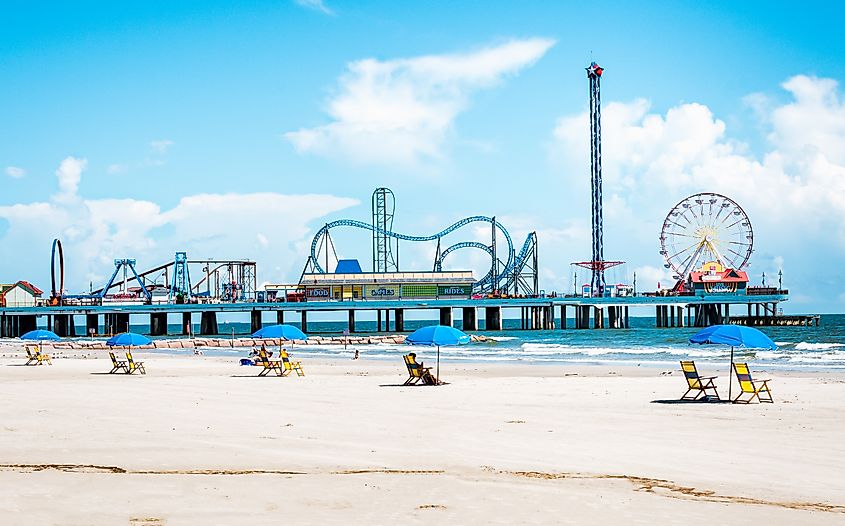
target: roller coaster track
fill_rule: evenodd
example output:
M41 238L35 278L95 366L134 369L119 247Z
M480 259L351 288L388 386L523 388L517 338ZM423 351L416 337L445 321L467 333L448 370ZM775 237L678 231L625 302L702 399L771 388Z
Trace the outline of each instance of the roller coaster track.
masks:
M473 216L459 220L441 231L428 236L414 236L388 231L368 223L349 219L338 220L326 224L318 231L312 241L311 250L311 260L315 272L320 273L326 272L319 263L318 252L318 247L322 238L327 235L332 228L347 227L362 229L376 232L400 240L416 242L437 241L449 234L467 225L478 222L492 223L507 241L507 259L501 269L497 274L497 283L493 285L493 265L488 273L482 279L475 283L474 290L486 292L495 289L507 290L497 286L506 283L513 284L513 276L524 268L526 257L532 247L536 246L536 234L530 234L518 255L515 251L512 238L507 230L493 218L485 216ZM480 242L469 241L453 244L442 251L439 257L435 262L435 269L439 271L442 267L442 261L448 254L458 249L473 248L486 251L493 258L495 256L491 247Z

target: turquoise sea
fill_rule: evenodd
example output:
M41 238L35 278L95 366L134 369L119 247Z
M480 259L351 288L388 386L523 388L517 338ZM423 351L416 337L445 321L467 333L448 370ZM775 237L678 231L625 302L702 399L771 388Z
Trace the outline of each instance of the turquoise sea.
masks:
M654 318L631 318L631 329L529 331L517 330L519 320L504 320L506 330L499 332L478 331L494 341L440 349L442 360L466 361L517 362L543 364L573 363L592 364L615 363L648 366L663 366L687 357L704 362L725 362L731 353L729 347L690 345L687 339L699 329L691 328L657 329ZM845 369L845 315L822 315L820 327L766 327L760 328L778 344L777 351L736 350L736 356L772 368L807 369ZM367 358L394 359L407 350L406 345L350 345L347 350L341 345L296 345L296 355L320 357L349 357L354 348ZM327 333L340 334L346 326L343 322L309 322L309 333L313 335ZM249 323L221 323L219 329L221 338L232 335L245 336L249 329ZM205 353L210 355L243 356L247 351L242 348L206 348ZM375 322L360 321L355 336L375 334ZM407 320L406 329L411 330L434 322ZM144 331L148 327L139 325L132 330ZM177 332L179 326L173 326L170 331ZM568 327L575 325L570 318Z

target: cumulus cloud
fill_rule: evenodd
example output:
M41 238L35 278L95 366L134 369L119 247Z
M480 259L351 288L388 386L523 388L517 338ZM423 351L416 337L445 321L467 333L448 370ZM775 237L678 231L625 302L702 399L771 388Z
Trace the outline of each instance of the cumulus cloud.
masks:
M126 173L128 170L128 166L125 164L120 164L116 163L114 164L110 164L107 168L107 174L114 175Z
M6 175L13 178L21 178L25 176L27 172L23 168L12 166L7 166L5 170Z
M350 63L340 80L338 94L328 102L327 112L332 120L329 124L290 132L283 135L299 152L331 156L340 156L363 163L413 164L421 160L442 157L444 140L451 129L457 115L467 109L470 95L475 91L491 87L539 60L555 42L549 39L533 38L508 42L469 53L437 55L382 61L370 58Z
M150 147L153 152L157 154L162 155L166 154L174 142L170 140L154 140L150 142Z
M716 117L707 106L699 103L680 104L663 114L653 113L647 100L640 99L627 103L614 102L604 105L602 113L606 253L639 254L644 246L657 246L657 236L664 216L674 204L692 193L707 191L726 194L745 208L755 229L755 252L748 270L756 282L764 270L770 278L778 263L805 275L797 284L818 301L830 301L843 287L843 279L821 282L816 277L820 260L841 261L845 253L845 113L836 81L798 75L781 84L792 100L778 105L771 97L755 93L746 99L767 128L768 147L764 153L755 156L748 146L732 139L724 121ZM555 129L553 157L578 173L589 172L588 122L586 113L560 118ZM845 278L839 269L828 271ZM652 279L658 274L643 272Z
M55 173L58 180L59 192L55 197L58 201L69 201L74 200L77 196L78 186L81 180L81 176L87 165L87 159L82 159L69 156L63 160Z
M62 239L65 251L67 289L72 292L87 290L89 281L101 285L112 271L114 258L137 258L139 269L149 268L172 259L174 251L185 250L192 259L214 258L250 259L257 260L262 277L277 281L296 278L304 262L294 247L313 231L311 222L323 216L357 204L357 200L329 195L285 195L271 192L246 194L201 194L185 196L172 208L164 209L156 202L132 199L87 199L76 194L85 161L68 157L55 173L61 190L51 201L0 206L0 219L8 223L0 242L7 246L35 247L28 258L7 259L5 270L11 274L43 284L49 283L49 257L51 240L56 237Z
M334 15L334 11L327 7L323 1L324 0L295 0L297 4L303 7L310 9L315 10L327 15Z

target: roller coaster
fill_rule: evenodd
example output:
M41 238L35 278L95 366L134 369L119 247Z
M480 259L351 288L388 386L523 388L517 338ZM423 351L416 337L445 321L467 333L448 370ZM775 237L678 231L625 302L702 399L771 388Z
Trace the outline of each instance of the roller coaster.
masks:
M75 304L89 304L98 305L107 300L136 298L146 303L151 303L157 300L171 303L196 302L200 301L226 302L255 301L257 286L256 263L248 260L188 260L185 252L176 252L174 260L139 273L135 267L136 259L115 259L113 272L105 285L81 294L68 294L64 288L65 261L61 241L55 238L52 245L51 264L51 295L47 305L56 306ZM193 284L189 272L192 265L196 276L199 271L202 277ZM131 280L137 283L137 290L130 291L128 286ZM166 292L165 298L159 297L158 292ZM121 270L124 275L119 279ZM119 289L116 295L114 289Z
M444 259L450 254L458 250L471 248L485 251L491 258L491 266L487 274L474 284L472 292L480 294L505 294L533 296L539 295L537 269L537 236L535 231L528 235L519 252L515 250L513 240L507 229L493 217L483 216L471 216L457 221L435 234L423 236L403 234L391 230L393 213L392 192L384 187L373 192L373 224L351 219L341 219L327 223L317 232L312 241L310 255L302 273L328 273L329 250L333 250L335 261L337 256L331 236L331 230L337 228L353 228L373 232L373 270L384 272L392 269L398 272L398 241L421 242L438 242L432 271L441 271ZM443 249L441 243L444 237L462 228L475 223L489 223L491 227L490 245L475 241L464 241L452 244ZM496 245L497 232L503 237L506 244L502 260ZM397 246L394 256L388 239L396 240ZM387 204L379 194L388 196Z

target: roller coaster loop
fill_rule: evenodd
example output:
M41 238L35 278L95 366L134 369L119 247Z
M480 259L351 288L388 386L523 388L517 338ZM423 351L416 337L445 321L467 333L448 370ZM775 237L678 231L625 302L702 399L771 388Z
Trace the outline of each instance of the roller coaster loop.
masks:
M438 240L455 231L469 224L477 222L485 222L493 224L504 237L507 244L507 259L503 267L497 274L499 280L507 281L515 271L519 271L524 265L524 258L533 242L530 235L518 257L515 251L512 239L508 231L498 222L494 218L483 216L472 216L460 220L456 222L439 232L428 236L413 236L384 230L371 224L355 220L345 219L334 221L326 224L318 231L312 241L311 250L311 260L317 273L323 273L327 271L320 266L317 255L320 239L328 233L332 228L341 227L350 227L373 231L401 240L417 242L421 242ZM460 242L446 248L435 263L435 268L439 270L446 255L456 250L466 248L474 248L483 250L494 257L491 247L478 242ZM493 269L491 264L491 269L486 276L476 283L476 288L489 290L495 288L492 283Z
M51 255L51 298L61 298L64 290L64 265L62 245L60 239L54 239L53 241ZM56 257L58 251L59 273L60 277L58 290L56 286Z

